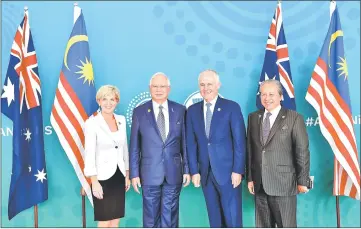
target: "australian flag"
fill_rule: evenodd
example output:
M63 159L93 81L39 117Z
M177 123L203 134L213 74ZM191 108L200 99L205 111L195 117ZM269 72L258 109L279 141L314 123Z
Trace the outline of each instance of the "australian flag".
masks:
M260 96L259 88L261 83L266 80L270 79L274 79L279 80L282 86L283 90L283 101L281 102L282 106L289 109L296 110L295 97L294 87L293 85L289 60L288 47L285 36L283 26L282 12L281 7L281 3L278 3L272 22L267 42L264 63L257 91L256 102L258 109L262 109L263 107L261 103Z
M48 185L44 149L43 124L41 102L41 92L40 79L38 73L38 64L29 25L29 20L27 11L26 10L24 18L16 32L11 51L9 64L1 96L1 112L13 121L13 155L11 181L9 194L8 209L9 220L22 211L40 203L48 199Z

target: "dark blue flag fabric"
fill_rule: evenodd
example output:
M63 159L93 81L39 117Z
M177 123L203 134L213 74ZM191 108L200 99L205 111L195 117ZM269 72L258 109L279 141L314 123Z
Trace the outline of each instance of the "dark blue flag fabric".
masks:
M17 30L11 50L10 59L1 97L1 112L13 121L13 155L11 179L8 204L8 217L11 219L22 211L40 203L48 199L48 184L44 148L44 140L41 101L41 88L36 55L30 30L28 14L26 10L24 18Z
M259 85L265 80L272 79L279 80L282 86L283 90L283 101L281 102L282 106L289 109L296 110L295 97L294 86L292 80L288 51L288 47L283 27L283 18L282 14L281 3L278 3L275 13L273 17L268 38L266 48L264 63L259 82ZM258 85L256 100L257 108L262 109L263 107L260 100L259 87Z

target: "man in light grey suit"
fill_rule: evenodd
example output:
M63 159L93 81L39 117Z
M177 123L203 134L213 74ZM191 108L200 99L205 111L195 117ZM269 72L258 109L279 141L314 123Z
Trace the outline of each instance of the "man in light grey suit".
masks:
M309 185L310 156L308 147L309 143L303 117L295 111L286 109L281 106L282 95L282 86L278 80L266 80L261 84L260 89L261 102L265 109L251 113L248 118L247 143L247 172L248 188L251 194L255 195L256 209L256 227L289 227L296 227L296 195L299 193L307 193Z

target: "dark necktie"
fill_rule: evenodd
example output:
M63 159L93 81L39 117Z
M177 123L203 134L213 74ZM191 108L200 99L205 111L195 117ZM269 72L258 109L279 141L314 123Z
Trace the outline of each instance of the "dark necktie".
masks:
M268 113L267 111L266 116L263 122L262 129L263 144L265 144L268 138L268 136L270 132L271 127L270 126L270 119L268 118L272 115L269 111Z

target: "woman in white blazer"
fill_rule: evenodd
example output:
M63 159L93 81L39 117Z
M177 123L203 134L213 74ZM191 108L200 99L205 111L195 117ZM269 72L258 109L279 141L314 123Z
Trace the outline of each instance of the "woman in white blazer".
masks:
M129 190L130 185L129 176L129 156L128 152L125 116L114 114L115 108L119 102L120 98L119 91L115 86L105 85L100 88L96 95L96 99L102 111L90 118L85 123L85 165L84 172L86 176L91 178L94 208L94 218L98 223L98 227L118 227L120 218L124 217L125 199L125 192Z

